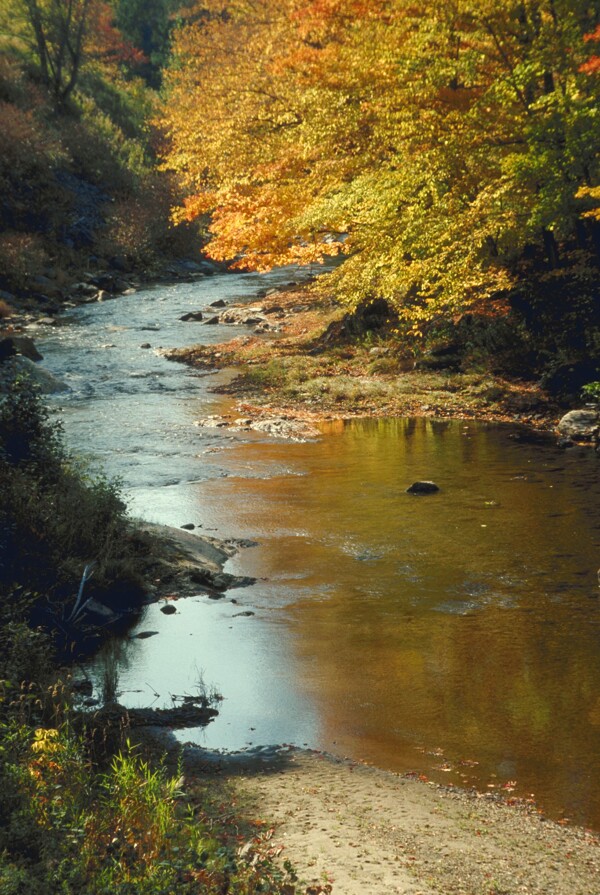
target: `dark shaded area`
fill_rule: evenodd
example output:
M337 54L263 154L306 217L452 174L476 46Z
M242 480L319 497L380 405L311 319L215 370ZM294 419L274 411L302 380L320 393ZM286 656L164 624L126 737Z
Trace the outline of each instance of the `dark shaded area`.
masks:
M344 315L341 320L332 322L323 334L317 341L315 345L316 350L333 345L351 341L370 332L381 332L393 325L397 320L397 314L390 306L387 301L381 298L377 298L372 301L358 306L355 310Z
M17 380L0 409L0 624L23 622L33 628L40 627L51 634L55 650L66 658L91 650L108 631L131 624L136 611L147 601L143 575L153 541L152 537L132 530L117 486L76 461L65 449L59 424L51 420L37 392L25 383Z

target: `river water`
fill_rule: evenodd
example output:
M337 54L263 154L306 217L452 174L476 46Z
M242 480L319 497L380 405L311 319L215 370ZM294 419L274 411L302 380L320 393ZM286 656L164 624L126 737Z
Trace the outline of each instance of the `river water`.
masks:
M210 390L231 373L206 374L167 361L153 349L230 339L232 328L179 321L187 310L207 310L213 300L254 301L259 290L286 283L297 273L284 270L267 275L226 275L145 290L119 300L79 308L40 342L47 367L67 381L72 391L56 397L70 446L97 459L110 474L121 477L132 514L169 525L196 524L200 533L255 539L260 544L237 555L226 568L259 579L253 587L231 591L219 602L202 595L177 603L177 614L167 617L152 605L137 629L159 634L123 645L120 661L120 700L129 705L171 705L172 695L193 694L200 677L223 695L219 717L204 730L188 730L180 737L213 749L236 750L277 743L305 745L431 779L535 800L551 816L600 827L600 484L594 452L518 442L509 426L399 419L325 423L321 439L288 444L258 433L237 433L194 426L196 419L228 410L229 400ZM420 477L434 479L442 490L428 497L406 494L407 485Z

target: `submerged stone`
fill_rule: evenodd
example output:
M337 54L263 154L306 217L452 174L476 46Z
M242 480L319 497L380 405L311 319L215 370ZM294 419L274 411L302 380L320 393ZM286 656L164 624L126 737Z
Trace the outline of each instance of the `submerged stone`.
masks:
M440 490L438 485L431 481L416 481L407 489L407 493L422 494L426 494L438 492Z

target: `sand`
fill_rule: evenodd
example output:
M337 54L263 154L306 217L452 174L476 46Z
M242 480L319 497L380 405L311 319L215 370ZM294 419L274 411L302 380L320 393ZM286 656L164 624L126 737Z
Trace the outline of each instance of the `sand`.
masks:
M293 751L284 764L236 771L236 785L247 811L273 825L272 847L293 863L304 884L331 884L334 895L428 895L434 893L465 895L516 895L523 892L544 895L598 895L600 891L600 853L598 836L579 828L564 826L545 820L534 808L505 802L489 795L443 787L318 754Z

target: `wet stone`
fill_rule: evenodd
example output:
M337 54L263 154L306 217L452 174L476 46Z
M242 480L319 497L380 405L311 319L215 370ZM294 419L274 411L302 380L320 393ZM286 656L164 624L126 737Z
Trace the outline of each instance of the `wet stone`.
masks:
M407 489L407 493L418 494L429 494L437 492L440 490L438 485L431 481L424 480L415 482Z

